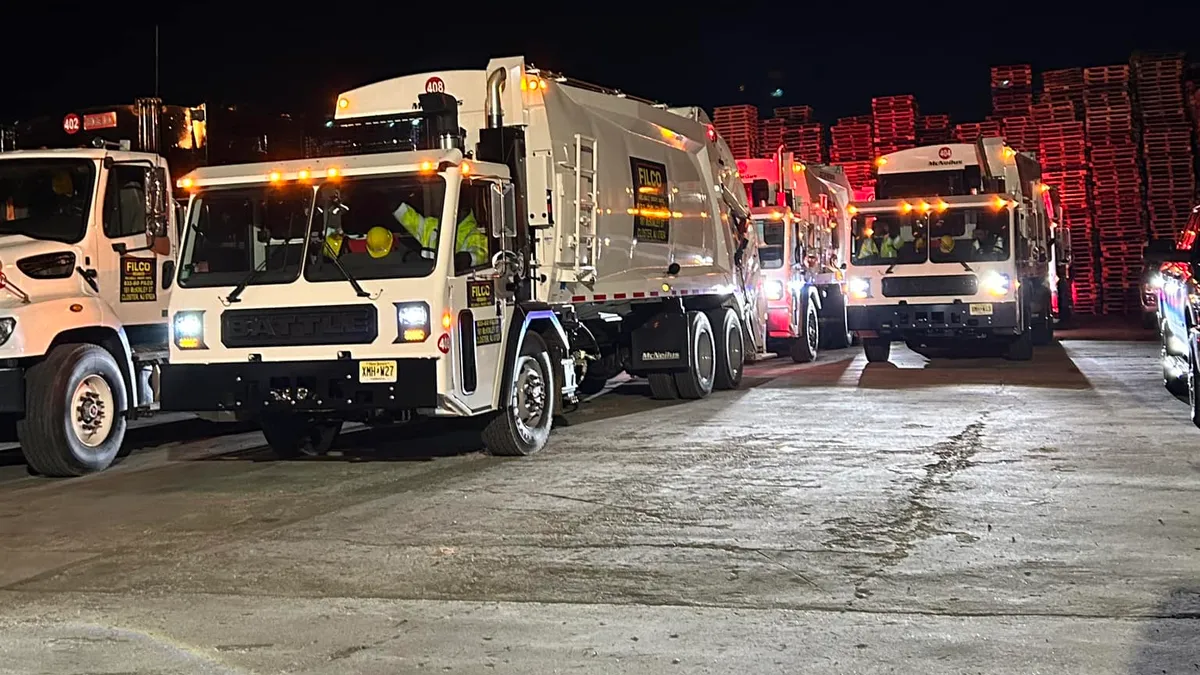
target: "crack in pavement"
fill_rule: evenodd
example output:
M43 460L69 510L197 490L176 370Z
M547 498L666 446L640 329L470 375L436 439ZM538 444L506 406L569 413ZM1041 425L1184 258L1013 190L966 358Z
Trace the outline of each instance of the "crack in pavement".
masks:
M862 597L870 593L861 589L862 583L877 577L887 569L908 557L919 542L934 536L952 534L960 537L966 533L946 531L934 526L941 509L931 503L935 493L951 491L951 482L956 474L977 465L973 458L983 447L982 437L988 412L984 412L978 421L967 425L961 432L922 450L932 453L938 460L924 466L925 472L907 492L893 511L830 519L824 522L829 538L823 544L831 549L857 551L878 559L881 564L855 578L856 594ZM864 543L867 547L884 550L863 551Z

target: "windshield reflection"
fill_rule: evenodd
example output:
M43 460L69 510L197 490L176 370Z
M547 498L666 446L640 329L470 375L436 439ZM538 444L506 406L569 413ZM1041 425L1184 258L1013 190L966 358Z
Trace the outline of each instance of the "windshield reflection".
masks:
M96 167L92 160L68 159L13 159L0 161L0 234L18 234L37 239L52 240L71 244L79 242L85 235L95 184Z

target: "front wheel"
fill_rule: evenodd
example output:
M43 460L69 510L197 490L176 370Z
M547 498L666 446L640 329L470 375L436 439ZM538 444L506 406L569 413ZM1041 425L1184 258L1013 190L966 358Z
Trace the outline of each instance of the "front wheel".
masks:
M291 414L266 414L260 421L264 438L275 455L281 459L322 456L328 453L339 436L343 425L343 421L318 421L310 420Z
M122 375L115 359L106 349L94 344L66 344L55 347L44 360L29 368L26 374L26 416L16 423L16 430L26 462L35 473L52 477L72 477L105 470L116 460L126 431L127 394Z
M890 357L890 353L891 341L879 338L864 338L862 341L866 358L869 363L880 363L887 362Z
M1033 329L1026 327L1023 332L1012 340L1005 351L1004 358L1008 360L1017 361L1027 361L1032 359L1034 342L1033 335Z
M803 303L803 311L799 337L793 340L790 346L790 355L795 363L808 363L816 359L820 336L819 325L819 319L815 304L810 300L805 299Z
M558 390L554 380L554 371L546 344L540 335L530 332L525 334L518 354L513 365L501 410L494 413L482 432L483 444L491 454L503 456L525 456L534 454L546 446L552 425L556 406L555 397Z

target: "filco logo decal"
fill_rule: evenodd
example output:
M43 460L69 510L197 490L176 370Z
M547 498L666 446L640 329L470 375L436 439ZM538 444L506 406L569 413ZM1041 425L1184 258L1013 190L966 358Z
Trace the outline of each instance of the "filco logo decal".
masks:
M643 361L654 361L677 360L681 357L678 352L659 352L643 352L641 356Z

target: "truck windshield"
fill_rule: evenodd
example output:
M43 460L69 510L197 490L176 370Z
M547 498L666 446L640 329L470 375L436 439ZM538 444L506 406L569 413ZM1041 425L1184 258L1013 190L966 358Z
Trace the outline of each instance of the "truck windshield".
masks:
M906 264L920 264L926 261L926 243L925 222L916 216L896 213L879 213L875 214L857 214L852 221L852 264L859 266Z
M931 214L929 218L930 245L930 260L935 263L991 261L1003 261L1009 258L1011 246L1011 212L1007 209L996 209L991 207L954 208L937 214Z
M75 159L5 159L0 162L0 235L18 234L37 239L58 241L71 244L79 242L85 235L94 192L96 168L94 161Z
M298 277L303 255L304 240L311 212L314 191L312 187L292 184L283 187L263 186L203 190L195 195L190 208L184 247L180 256L179 285L186 287L218 287L239 285L253 272L249 285L289 283Z
M764 269L775 269L782 268L785 263L785 239L784 222L776 220L755 219L759 237L762 244L759 249L759 255L761 264Z
M432 273L436 260L436 252L446 185L440 176L406 175L374 178L354 178L325 182L317 192L305 278L311 281L340 281L345 279L334 258L356 279L423 277Z

